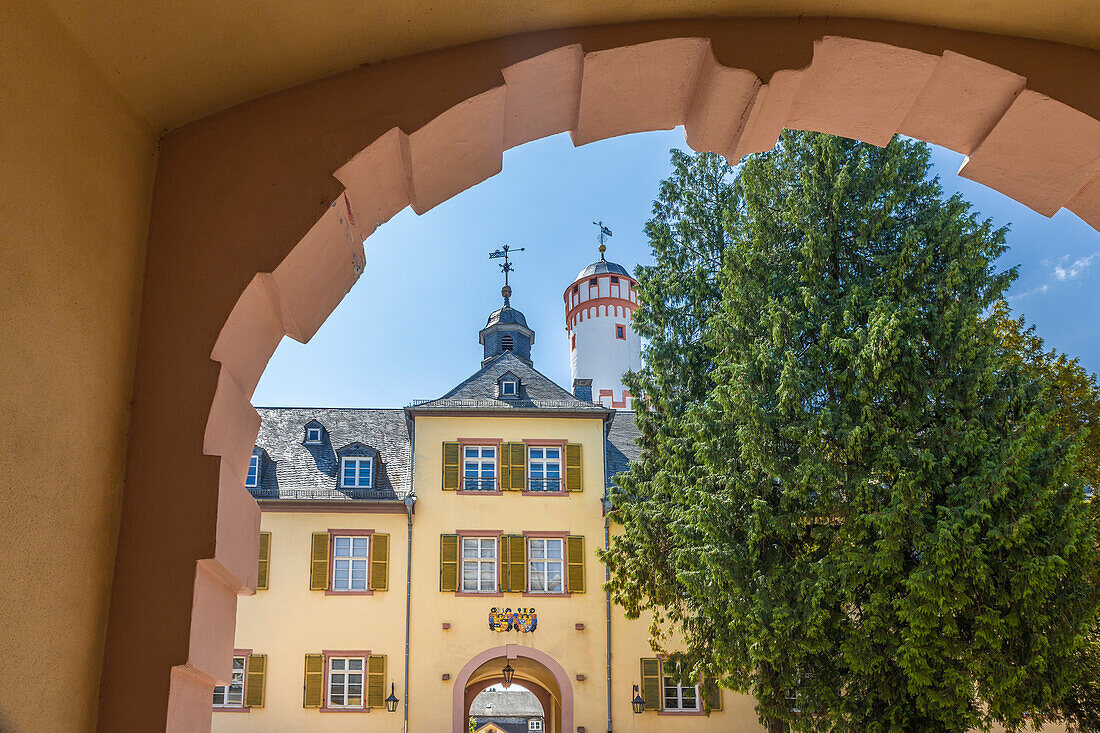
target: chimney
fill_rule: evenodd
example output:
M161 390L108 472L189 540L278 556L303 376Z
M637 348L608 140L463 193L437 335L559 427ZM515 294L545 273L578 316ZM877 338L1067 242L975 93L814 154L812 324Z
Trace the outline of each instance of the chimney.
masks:
M593 402L592 387L593 379L574 379L573 384L573 393L575 397L589 403Z

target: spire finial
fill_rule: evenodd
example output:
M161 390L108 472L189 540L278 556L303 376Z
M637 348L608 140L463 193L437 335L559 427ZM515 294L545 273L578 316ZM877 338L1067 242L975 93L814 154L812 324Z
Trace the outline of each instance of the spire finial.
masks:
M613 237L612 231L604 225L602 221L594 222L592 223L599 227L598 241L600 242L599 248L601 261L605 260L604 254L606 250L605 239Z
M514 267L510 264L509 253L524 251L525 248L512 249L507 243L499 250L494 251L489 254L490 259L504 258L505 262L499 265L505 277L505 283L501 292L505 306L510 306L510 301L511 289L508 282L508 276L509 272L514 271Z

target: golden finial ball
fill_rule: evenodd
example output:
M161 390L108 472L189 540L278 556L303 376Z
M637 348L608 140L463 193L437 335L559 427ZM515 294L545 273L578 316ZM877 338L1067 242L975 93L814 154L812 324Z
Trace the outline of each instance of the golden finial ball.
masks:
M601 255L606 251L606 247L604 244L600 244L599 248L598 248Z

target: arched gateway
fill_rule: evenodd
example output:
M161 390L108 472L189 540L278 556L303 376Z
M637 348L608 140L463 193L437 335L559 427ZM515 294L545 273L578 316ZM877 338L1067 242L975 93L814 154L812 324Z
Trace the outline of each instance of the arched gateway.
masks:
M478 693L491 685L502 681L501 671L507 664L515 670L514 679L535 694L543 705L547 732L558 733L574 730L574 701L571 683L563 667L548 654L538 649L512 644L487 649L474 657L464 666L455 680L452 703L452 733L467 733L471 702Z

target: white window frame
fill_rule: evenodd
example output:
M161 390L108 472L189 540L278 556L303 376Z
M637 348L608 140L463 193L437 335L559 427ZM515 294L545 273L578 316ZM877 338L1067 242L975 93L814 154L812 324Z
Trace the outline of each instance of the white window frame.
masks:
M560 537L528 537L527 541L528 559L528 593L534 593L552 595L563 595L566 591L565 564L564 558L565 540ZM557 588L552 587L553 583L551 579L556 565ZM557 557L549 557L551 546L557 546Z
M496 537L484 537L462 536L460 540L461 579L460 588L462 593L497 593L498 559L498 543ZM489 565L492 571L492 579L488 587L484 587L482 571ZM474 582L472 587L467 586L466 569L468 565L474 568ZM472 557L467 557L467 542L476 543L474 549L477 554ZM491 555L484 555L487 548Z
M563 451L561 446L549 445L551 446L528 446L528 490L533 491L559 492L563 490L562 477L562 455ZM547 451L555 451L558 455L554 458L547 456ZM546 488L553 485L555 488ZM556 481L556 485L552 482Z
M466 491L495 491L497 487L497 462L499 454L498 446L492 445L462 445L462 488ZM470 468L475 467L475 475L470 475ZM475 451L477 455L469 456L468 451ZM467 483L472 482L473 488Z
M534 732L539 731L543 731L543 727L542 720L536 718L528 720L528 731Z
M251 456L249 465L244 484L245 488L254 488L258 487L260 475L260 454L254 451Z
M213 696L213 707L218 708L244 708L244 689L247 657L243 655L234 655L232 662L230 685L218 685L214 687ZM239 692L233 693L233 686L239 687ZM230 698L231 695L240 698L235 700ZM222 700L219 702L219 695Z
M369 456L343 456L340 461L339 488L346 489L369 489L373 487L373 480L374 476L373 467L373 457ZM346 468L350 462L354 462L356 466L355 473L356 478L355 483L349 484L347 482ZM367 463L368 483L364 485L358 482L362 472L362 461Z
M333 535L331 548L332 576L331 589L335 592L363 593L369 591L370 539L369 535ZM344 581L345 587L339 587L338 573L341 568L343 564L347 572ZM347 540L347 547L346 552L341 552L340 544L342 540Z
M503 380L501 383L501 397L514 397L518 396L518 382L515 380ZM511 388L509 392L509 387Z
M306 428L305 439L305 444L312 445L317 445L323 443L323 431L322 427L312 426ZM311 437L314 433L317 437Z
M366 682L366 657L340 657L334 656L327 659L326 707L334 709L361 709L365 708ZM359 704L348 704L351 690L354 684L352 678L356 676L358 677L359 697ZM338 683L344 703L334 702L333 691ZM333 678L337 675L343 675L343 681L339 683ZM359 662L359 670L351 669L353 662ZM341 663L342 669L335 669L337 662Z
M665 666L671 663L671 660L662 660L661 667L661 676L663 704L663 710L670 712L697 712L701 711L700 702L700 684L685 686L671 683L666 677ZM685 690L693 690L694 705L691 707L685 706Z

